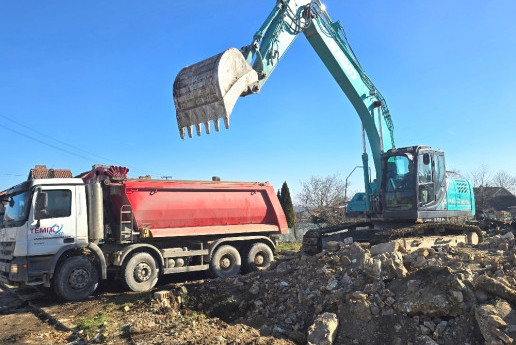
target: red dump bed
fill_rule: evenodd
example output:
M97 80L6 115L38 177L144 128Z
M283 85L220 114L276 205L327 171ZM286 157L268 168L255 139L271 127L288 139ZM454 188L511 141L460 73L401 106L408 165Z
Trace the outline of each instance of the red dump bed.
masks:
M285 216L272 186L268 183L240 182L174 181L165 181L129 179L120 183L120 194L109 193L115 210L128 203L131 205L134 218L138 229L149 228L153 237L162 237L248 233L256 232L265 233L288 233L288 229Z

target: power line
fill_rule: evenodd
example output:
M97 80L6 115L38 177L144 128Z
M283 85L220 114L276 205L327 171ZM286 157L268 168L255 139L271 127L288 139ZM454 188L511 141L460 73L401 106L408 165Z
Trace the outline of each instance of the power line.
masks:
M48 142L49 141L44 141L26 133L21 132L4 124L0 124L0 127L26 138L32 140L60 151L83 159L90 163L97 159L91 159L96 157L109 162L112 162L117 165L123 165L129 167L131 170L143 173L148 173L148 172L130 165L122 164L110 159L87 151L78 147L49 136L26 125L12 119L4 115L0 114L0 118L1 117L17 125L27 129L37 134L44 136L47 140L50 138L56 142L87 154L92 157L88 157L84 155L61 147ZM162 174L154 174L157 176L164 175Z

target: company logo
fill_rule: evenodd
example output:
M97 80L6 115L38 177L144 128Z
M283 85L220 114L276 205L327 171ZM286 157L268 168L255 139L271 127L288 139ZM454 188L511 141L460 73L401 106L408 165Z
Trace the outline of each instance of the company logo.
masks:
M61 225L55 224L50 227L34 228L30 229L32 234L38 234L47 233L53 236L57 236L61 234L62 233L63 225Z

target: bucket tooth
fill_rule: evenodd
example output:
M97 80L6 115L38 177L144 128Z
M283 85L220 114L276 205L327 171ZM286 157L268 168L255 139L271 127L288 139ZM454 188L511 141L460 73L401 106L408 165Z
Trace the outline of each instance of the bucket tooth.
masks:
M204 123L206 134L210 134L210 121L208 121L204 122Z
M192 126L188 126L187 129L189 138L192 138L193 132L193 124Z
M173 93L176 112L176 117L180 134L184 138L184 129L214 120L217 132L219 130L218 119L224 118L225 128L229 128L229 118L236 102L242 94L248 94L257 89L258 81L258 76L255 70L248 64L239 50L235 48L230 48L222 53L188 67L183 68L177 76L174 82ZM206 130L209 134L209 123Z
M220 129L219 123L219 120L218 118L213 120L215 129L218 133Z
M201 124L199 123L195 125L197 134L197 136L200 136L201 134Z
M185 137L185 128L183 127L181 128L179 128L181 140L182 139L186 138Z

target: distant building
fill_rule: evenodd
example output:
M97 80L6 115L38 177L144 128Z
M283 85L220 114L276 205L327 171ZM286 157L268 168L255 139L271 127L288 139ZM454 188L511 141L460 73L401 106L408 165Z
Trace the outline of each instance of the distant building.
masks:
M72 178L73 176L71 170L67 169L47 169L46 165L36 165L35 168L31 169L28 176L28 180L38 179L61 178Z
M475 206L477 210L513 211L516 207L516 196L509 191L505 188L501 187L484 187L480 187L474 188L475 200Z

